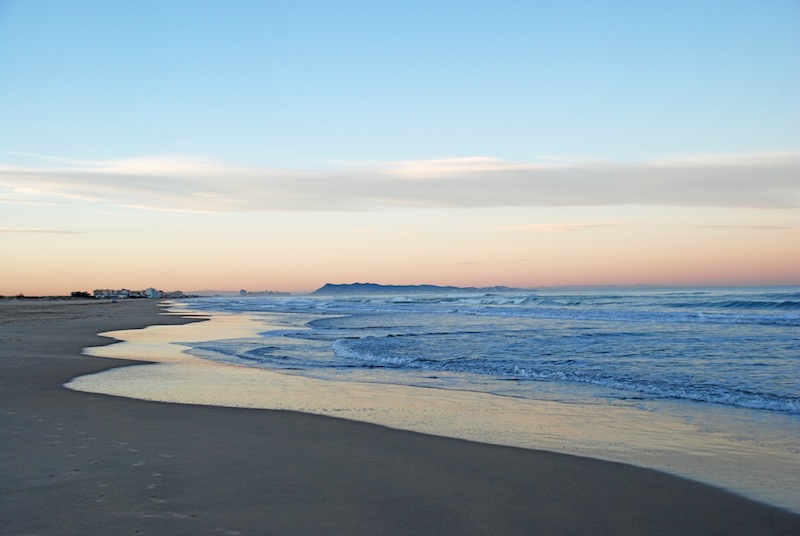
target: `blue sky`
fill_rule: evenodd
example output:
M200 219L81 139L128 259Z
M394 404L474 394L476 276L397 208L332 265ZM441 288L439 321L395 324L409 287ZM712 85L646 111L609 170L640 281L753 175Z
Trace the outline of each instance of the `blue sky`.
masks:
M326 282L351 282L542 285L547 284L800 284L800 5L797 1L591 2L554 1L370 2L0 0L0 243L10 258L0 293L58 291L90 286L238 287L310 290ZM167 264L195 274L189 281L141 258L154 249ZM126 251L90 267L90 254L122 241ZM197 247L226 251L229 258L210 261L194 253ZM45 267L53 263L63 267L57 279Z
M85 159L157 154L211 154L234 163L309 168L352 162L485 156L523 162L550 155L633 161L698 154L797 150L800 139L800 5L796 1L604 2L471 2L69 1L25 0L0 3L0 117L0 148L5 151Z

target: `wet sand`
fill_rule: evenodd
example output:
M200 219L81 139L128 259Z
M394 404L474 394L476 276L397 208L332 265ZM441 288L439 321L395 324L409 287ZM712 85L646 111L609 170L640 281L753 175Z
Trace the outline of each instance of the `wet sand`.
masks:
M114 304L91 302L35 302L6 300L0 302L0 492L0 534L7 534L572 534L800 534L800 516L691 481L627 465L548 452L491 445L391 429L375 425L294 412L158 403L68 390L61 386L72 378L130 363L80 355L81 348L111 342L96 332L189 321L176 316L159 315L155 302L142 300Z

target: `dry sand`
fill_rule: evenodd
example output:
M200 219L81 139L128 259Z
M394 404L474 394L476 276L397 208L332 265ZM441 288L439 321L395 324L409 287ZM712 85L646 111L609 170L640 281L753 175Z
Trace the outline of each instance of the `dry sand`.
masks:
M503 447L401 431L363 423L290 412L157 403L67 390L61 386L74 377L124 365L123 361L83 356L80 349L112 341L94 334L105 331L188 321L176 316L159 315L155 303L145 300L118 303L6 301L0 301L0 490L0 535L44 534L351 534L800 534L800 516L691 481L627 465L534 450Z

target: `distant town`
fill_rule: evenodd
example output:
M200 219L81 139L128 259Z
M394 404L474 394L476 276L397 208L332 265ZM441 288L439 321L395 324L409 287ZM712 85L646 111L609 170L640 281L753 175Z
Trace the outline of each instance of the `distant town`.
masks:
M87 292L74 292L70 295L74 297L93 297L99 299L167 299L186 298L190 296L181 291L175 291L167 292L150 287L143 290L113 289L95 289L90 296Z
M149 299L180 299L184 298L219 295L229 294L230 293L209 294L202 292L187 294L180 290L167 292L153 288L148 288L143 290L113 289L97 289L92 292L91 296L86 293L72 293L73 298L78 294L86 294L79 297L93 297L99 299L138 299L142 298ZM266 290L260 291L239 290L238 295L244 297L286 296L291 293Z
M267 290L255 291L242 290L236 291L195 291L188 293L179 290L171 291L164 291L152 287L142 290L118 289L96 289L91 292L85 291L74 291L67 295L27 296L23 294L8 296L0 295L0 300L8 299L25 300L50 299L55 300L78 299L108 299L115 300L138 299L181 299L185 298L234 296L247 297L267 297L288 296L292 293Z

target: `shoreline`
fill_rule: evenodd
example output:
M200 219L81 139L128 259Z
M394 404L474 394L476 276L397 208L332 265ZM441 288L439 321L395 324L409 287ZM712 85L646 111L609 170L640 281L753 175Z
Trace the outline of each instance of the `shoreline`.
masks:
M160 402L295 411L381 425L390 428L485 443L569 454L648 468L711 485L800 514L800 460L793 435L773 436L775 429L793 430L794 422L773 421L769 429L753 430L765 419L779 420L781 416L759 416L748 431L741 428L742 416L721 408L706 408L707 415L687 414L684 406L656 409L650 407L588 404L501 396L480 392L383 383L318 379L297 373L203 359L184 353L186 346L173 341L196 342L221 339L255 338L259 332L288 328L300 329L310 317L269 313L265 314L207 312L207 323L179 326L156 326L142 330L109 332L123 343L83 350L85 354L101 357L145 360L148 365L134 368L127 367L75 379L66 385L70 389Z
M197 320L159 313L153 302L79 305L35 304L23 310L0 307L0 363L3 387L0 397L4 452L0 523L6 533L95 534L138 530L153 534L195 533L262 534L425 534L575 534L709 534L790 534L800 532L800 516L705 485L634 466L549 452L469 442L328 417L292 412L160 403L72 391L61 386L72 378L135 363L80 355L80 348L115 342L95 333L160 324L178 324Z

